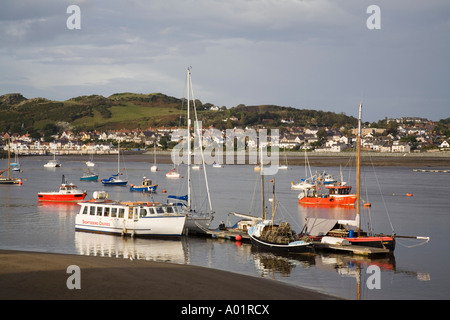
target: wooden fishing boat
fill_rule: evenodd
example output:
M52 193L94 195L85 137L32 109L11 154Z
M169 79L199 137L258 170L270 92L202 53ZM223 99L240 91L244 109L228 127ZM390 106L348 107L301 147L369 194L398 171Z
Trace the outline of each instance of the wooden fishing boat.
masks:
M357 183L356 204L356 216L355 220L336 220L312 218L307 220L304 227L303 233L309 236L314 240L323 243L333 245L337 244L342 247L351 245L385 249L385 252L393 252L395 248L395 235L374 234L370 234L364 231L360 227L360 191L361 143L361 123L362 103L359 106L358 128L357 145Z
M37 193L38 201L59 202L76 202L80 201L84 199L86 195L86 190L81 190L75 185L69 182L68 184L63 174L62 178L62 182L60 186L58 191L41 192Z
M273 184L272 211L272 219L267 221L264 205L264 201L263 174L261 174L262 193L262 221L258 222L256 225L249 228L248 233L252 245L260 249L277 252L290 253L313 253L315 250L311 239L307 237L299 238L295 231L291 228L290 224L286 222L282 222L278 224L274 223L274 219L276 210L275 201L275 179L270 180Z

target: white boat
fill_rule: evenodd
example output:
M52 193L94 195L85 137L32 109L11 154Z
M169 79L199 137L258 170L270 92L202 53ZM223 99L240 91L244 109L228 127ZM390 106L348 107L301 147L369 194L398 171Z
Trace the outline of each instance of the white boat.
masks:
M154 164L151 166L150 171L153 172L157 172L159 170L157 165L156 162L156 140L154 143Z
M90 167L94 167L95 166L95 162L91 161L93 160L89 160L87 161L86 162L86 166Z
M80 231L132 236L141 237L162 237L166 238L175 237L180 237L183 233L186 220L186 215L180 212L175 205L164 204L160 204L156 202L125 202L108 200L106 192L94 192L94 196L91 200L79 202L80 210L75 219L75 230Z
M49 168L62 167L62 164L56 160L55 155L54 153L53 158L53 159L48 161L44 166L45 167Z
M212 166L214 167L212 168L223 168L224 166L222 164L214 162Z
M208 203L208 208L196 207L191 196L191 157L188 155L187 168L187 195L181 196L169 196L168 199L177 199L187 216L186 227L187 233L196 234L204 234L208 228L213 218L214 212L212 207L207 176L207 172L201 146L198 147L201 155L203 171L206 188L206 194L200 195L205 198L204 200L196 199L194 200L199 200L199 202ZM193 95L190 70L188 67L187 74L187 131L188 135L186 141L190 141L191 134L190 115L190 101L194 101L193 108L195 115L195 121L197 121L197 117L195 105L195 100ZM187 142L187 154L191 155L191 144ZM198 125L196 134L201 137Z
M172 170L167 173L166 172L166 177L170 179L178 179L180 176L181 175L177 172L175 168L172 169Z

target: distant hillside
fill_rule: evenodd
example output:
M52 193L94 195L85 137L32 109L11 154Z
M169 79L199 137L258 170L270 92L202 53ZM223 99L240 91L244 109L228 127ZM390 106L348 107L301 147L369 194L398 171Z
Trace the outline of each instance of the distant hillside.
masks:
M59 123L67 123L77 130L90 130L95 129L99 130L129 128L127 129L184 125L184 121L183 100L158 93L147 94L125 93L117 93L107 97L96 95L74 97L65 101L54 101L43 98L37 98L27 99L19 93L13 93L0 96L0 132L22 132L27 131L40 132L50 125L53 126ZM241 105L228 109L222 108L218 111L209 110L213 104L209 103L203 104L197 99L195 104L204 127L211 126L220 129L231 128L235 126L250 126L262 124L268 127L293 126L303 126L310 125L336 127L356 125L357 120L342 113L337 113L277 106L273 105L247 106Z

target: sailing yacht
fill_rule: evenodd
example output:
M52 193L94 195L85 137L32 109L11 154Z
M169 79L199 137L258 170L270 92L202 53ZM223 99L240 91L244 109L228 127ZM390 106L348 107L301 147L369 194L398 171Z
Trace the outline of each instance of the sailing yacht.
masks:
M123 186L127 184L128 182L129 181L125 179L121 179L120 177L122 174L120 171L120 142L118 145L118 155L117 170L117 174L113 174L112 176L107 179L102 179L102 184L112 186Z
M8 136L8 168L1 171L0 172L0 184L17 184L22 185L22 179L20 178L15 178L11 177L11 170L10 151L10 140ZM8 172L8 176L6 177L2 176L2 174L6 171Z
M206 193L209 209L204 211L195 209L192 202L191 185L191 146L190 141L191 133L190 102L193 101L193 108L195 116L195 121L197 121L197 116L194 97L192 87L190 67L187 70L187 116L187 155L188 153L187 162L187 195L181 197L173 196L168 196L168 202L172 201L172 199L178 200L187 216L185 228L187 233L202 234L206 232L213 218L214 212L212 206L207 177L207 173L202 148L199 148L199 152L201 153L202 165L204 169L203 171L206 187ZM200 132L196 132L198 136L200 136ZM180 199L186 200L184 202ZM198 131L200 130L197 126Z
M48 161L45 165L43 166L49 168L62 167L62 164L58 161L56 159L56 155L54 152L53 157L53 159Z

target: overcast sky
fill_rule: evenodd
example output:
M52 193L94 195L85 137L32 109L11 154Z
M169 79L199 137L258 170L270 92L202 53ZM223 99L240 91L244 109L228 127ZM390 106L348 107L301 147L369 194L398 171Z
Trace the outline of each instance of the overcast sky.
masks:
M357 117L357 106L362 101L364 106L363 117L365 121L375 121L389 117L416 116L436 120L450 117L450 0L249 0L68 0L5 0L0 4L0 94L19 92L28 98L43 97L55 100L65 100L81 95L99 94L105 96L120 92L151 93L159 92L180 98L184 96L186 68L191 66L195 98L221 106L268 104L337 112ZM65 22L72 16L65 10L75 3L81 10L81 29L69 29ZM369 5L378 5L381 11L380 20L381 29L369 30L366 22L373 13L366 13Z

